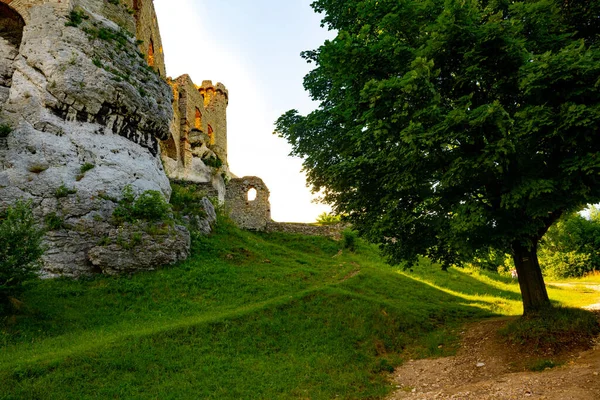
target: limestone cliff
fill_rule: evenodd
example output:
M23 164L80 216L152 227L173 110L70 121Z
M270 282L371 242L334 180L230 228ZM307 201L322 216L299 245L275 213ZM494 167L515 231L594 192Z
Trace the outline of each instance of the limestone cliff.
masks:
M35 212L41 219L51 217L61 220L59 227L47 234L48 249L44 259L45 273L76 276L98 270L89 260L88 252L104 238L115 233L111 220L112 212L125 186L130 185L138 193L148 190L160 191L167 200L170 195L169 181L163 169L160 158L159 140L168 139L173 114L171 89L156 70L148 66L146 55L139 52L140 43L135 37L136 21L127 4L103 0L40 1L1 0L0 7L0 124L11 127L11 133L0 141L0 209L19 199L31 200ZM190 239L187 231L173 229L166 241L176 256L168 260L174 261L186 257Z

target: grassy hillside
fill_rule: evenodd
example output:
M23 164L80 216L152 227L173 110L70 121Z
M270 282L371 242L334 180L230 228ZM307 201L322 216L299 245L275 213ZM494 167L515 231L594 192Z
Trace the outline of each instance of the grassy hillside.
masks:
M391 390L385 375L404 358L452 352L457 327L464 322L499 314L520 314L519 286L510 279L466 270L441 271L425 262L411 273L387 267L374 248L359 242L357 252L340 251L341 244L324 238L242 232L223 222L214 236L195 241L192 259L171 268L125 277L100 277L79 281L60 280L39 282L22 297L25 306L19 315L0 317L0 399L331 399L336 398L353 399L380 398ZM567 305L597 301L593 292L572 296L572 290L552 289L550 297Z

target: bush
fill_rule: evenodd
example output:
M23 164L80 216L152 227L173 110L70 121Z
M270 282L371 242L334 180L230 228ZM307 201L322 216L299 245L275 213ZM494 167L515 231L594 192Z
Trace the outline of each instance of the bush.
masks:
M322 212L317 218L316 222L321 225L328 225L337 224L341 222L341 217L342 216L330 214L332 213Z
M170 220L171 207L164 199L160 192L152 190L146 191L136 198L131 186L127 185L123 190L123 196L114 211L113 216L118 223L127 222L133 223L140 220L145 221L155 221Z
M343 248L353 252L356 250L356 244L358 236L357 232L351 229L346 229L342 231L342 242Z
M45 231L37 227L31 209L31 203L18 201L14 206L8 208L4 213L0 213L0 258L0 307L6 304L9 297L20 291L24 282L35 277L40 268L39 260L43 252L42 239Z
M203 198L206 197L206 193L198 190L192 185L190 185L171 183L172 192L170 202L174 212L182 215L206 217L206 213L201 203Z
M562 218L550 228L542 240L538 252L540 264L545 274L556 278L579 277L596 270L600 270L600 214L597 209L592 207L589 220L578 213L569 214Z
M543 271L546 276L559 279L563 278L582 277L590 270L591 258L589 254L581 253L574 251L553 251L543 248L538 251L538 257Z
M4 124L0 124L0 138L6 137L12 132L12 128L8 125Z

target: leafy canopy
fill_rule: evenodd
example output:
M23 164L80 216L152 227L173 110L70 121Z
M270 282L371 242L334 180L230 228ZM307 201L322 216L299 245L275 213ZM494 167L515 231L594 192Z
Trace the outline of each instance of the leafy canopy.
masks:
M313 99L321 103L317 110L304 117L292 110L278 118L276 131L293 145L292 155L304 157L304 166L313 189L324 193L323 200L333 205L336 213L347 214L358 230L372 240L380 243L392 261L412 260L422 254L450 264L471 256L475 250L491 247L508 251L516 246L534 248L549 227L564 213L600 199L600 4L594 0L538 0L520 1L498 0L316 0L311 6L324 15L322 24L337 32L337 38L301 55L317 67L305 77L304 85Z

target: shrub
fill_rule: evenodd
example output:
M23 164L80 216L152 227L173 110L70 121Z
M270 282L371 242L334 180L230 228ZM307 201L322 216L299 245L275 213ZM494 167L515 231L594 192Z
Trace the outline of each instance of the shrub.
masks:
M56 190L55 195L56 198L62 198L66 197L71 194L75 194L77 191L74 189L70 189L68 188L63 184Z
M0 260L0 307L7 302L9 296L16 294L21 289L24 282L36 276L36 272L40 269L39 259L43 253L42 239L45 231L37 227L31 209L31 202L23 202L19 201L0 215Z
M543 248L538 251L539 260L542 269L547 276L560 279L561 278L582 277L590 270L591 258L589 254L581 253L574 251L553 251Z
M12 132L12 128L8 125L4 124L0 124L0 138L2 138L6 137Z
M76 180L79 181L84 178L86 172L90 171L91 169L95 168L95 165L90 163L84 163L80 168L80 173L81 174L77 175Z
M146 191L139 196L135 201L133 210L135 218L149 221L159 221L168 218L171 210L170 206L164 199L161 193L157 191L149 190L151 191Z
M332 213L322 212L317 218L316 222L321 225L330 225L337 224L341 222L341 217L342 216L330 214Z
M63 218L59 216L54 212L49 214L45 217L45 223L48 230L51 231L61 230L61 229L65 228L65 223Z
M217 156L218 157L214 157L212 156L202 160L205 165L214 168L220 168L223 164L222 160Z
M170 220L171 207L164 199L160 192L152 190L146 191L136 198L131 186L127 185L123 190L123 195L112 215L118 223L127 222L133 223L139 220L148 221Z
M83 21L85 19L89 19L89 16L84 13L83 11L78 11L74 10L70 12L70 13L67 17L69 22L65 23L65 26L76 27L80 25Z
M356 242L358 237L358 233L355 231L351 229L346 229L342 231L342 242L343 248L348 250L354 252L356 248Z
M545 274L558 278L569 277L580 277L592 271L600 269L600 215L597 209L591 207L589 220L578 213L569 214L562 218L550 228L542 240L538 252L540 263Z
M171 184L172 192L170 202L175 213L178 217L189 216L197 216L201 218L206 217L206 213L202 205L202 199L207 195L203 192L198 190L193 186L178 184Z

